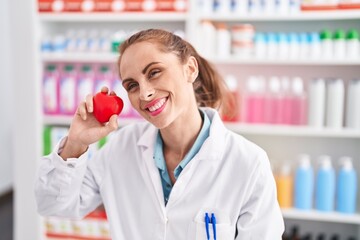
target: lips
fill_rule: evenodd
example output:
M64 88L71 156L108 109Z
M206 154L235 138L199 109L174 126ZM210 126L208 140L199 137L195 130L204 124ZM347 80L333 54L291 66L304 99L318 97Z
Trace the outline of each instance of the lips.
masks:
M156 115L160 113L164 108L166 104L167 100L166 96L165 98L163 98L157 99L151 102L145 106L145 109L149 111L151 115L155 116Z

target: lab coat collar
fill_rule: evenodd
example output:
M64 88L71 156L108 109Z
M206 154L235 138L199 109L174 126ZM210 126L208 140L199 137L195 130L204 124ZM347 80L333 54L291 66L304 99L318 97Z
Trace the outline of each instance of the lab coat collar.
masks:
M215 109L205 107L201 108L208 116L211 122L209 137L205 140L204 145L195 157L201 160L214 160L219 159L223 155L224 147L223 145L225 141L225 135L227 131L218 113ZM146 127L147 128L137 142L138 146L146 147L144 149L152 149L155 145L156 138L158 129L152 124L148 123ZM211 151L208 150L211 149Z

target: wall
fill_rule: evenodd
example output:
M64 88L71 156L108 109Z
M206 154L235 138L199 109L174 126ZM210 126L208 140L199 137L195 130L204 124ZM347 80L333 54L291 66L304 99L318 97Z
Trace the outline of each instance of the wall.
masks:
M13 178L13 168L12 164L13 160L12 151L12 112L13 108L12 91L12 84L13 80L11 77L10 64L11 66L11 53L9 31L9 13L8 9L9 7L8 2L11 0L5 0L1 2L0 13L0 84L1 88L0 101L0 110L1 114L0 121L0 196L12 188Z

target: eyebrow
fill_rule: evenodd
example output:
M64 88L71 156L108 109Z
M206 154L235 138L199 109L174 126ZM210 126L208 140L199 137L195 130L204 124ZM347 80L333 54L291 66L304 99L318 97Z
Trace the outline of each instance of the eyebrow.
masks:
M145 74L149 67L153 66L152 65L160 63L161 62L152 62L148 64L147 64L143 70L142 69L142 74ZM122 85L128 81L132 81L134 79L132 78L126 78L128 79L124 79L122 82Z

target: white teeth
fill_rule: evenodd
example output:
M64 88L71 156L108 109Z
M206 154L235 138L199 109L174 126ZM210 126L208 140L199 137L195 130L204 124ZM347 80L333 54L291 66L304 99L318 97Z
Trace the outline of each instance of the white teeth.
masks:
M166 100L164 99L161 100L154 105L150 107L149 106L149 111L151 112L155 111L160 108L162 107Z

